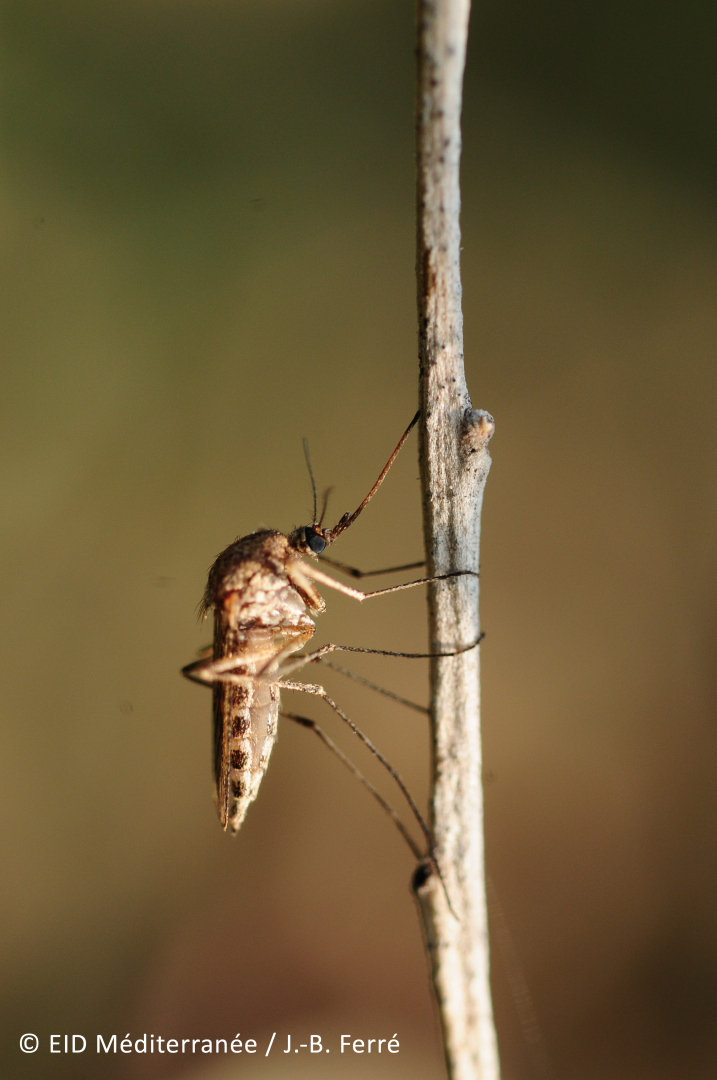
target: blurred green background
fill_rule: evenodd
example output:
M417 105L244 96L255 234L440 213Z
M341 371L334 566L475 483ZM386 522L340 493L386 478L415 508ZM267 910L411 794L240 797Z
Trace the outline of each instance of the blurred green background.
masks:
M413 265L413 10L408 0L12 0L3 4L0 199L2 590L2 1075L13 1080L264 1076L441 1077L441 1055L409 880L413 860L379 809L307 732L284 725L260 796L236 840L220 832L210 794L210 695L177 675L210 635L194 618L209 563L232 538L265 524L285 530L309 519L312 502L299 440L308 435L319 485L334 484L331 519L362 499L416 407L416 360ZM489 0L474 11L464 117L464 294L468 379L474 403L498 421L484 513L482 588L487 856L556 1074L562 1080L712 1078L717 1068L717 700L715 178L717 147L714 11L706 6ZM391 1058L242 1058L232 1062L161 1056L95 1057L95 1034L265 1038L400 1036L401 1054ZM335 554L366 568L422 557L415 441L409 443L372 506ZM425 641L423 598L409 592L363 608L332 594L316 640L419 650ZM325 683L425 799L428 767L425 721L328 672ZM498 950L492 972L505 1080L537 1080ZM419 701L426 693L422 662L374 660L353 667ZM84 1056L48 1055L48 1035L69 1032L91 1040ZM375 771L316 702L290 701L323 722L374 778ZM23 1031L41 1035L42 1050L25 1057L17 1045Z

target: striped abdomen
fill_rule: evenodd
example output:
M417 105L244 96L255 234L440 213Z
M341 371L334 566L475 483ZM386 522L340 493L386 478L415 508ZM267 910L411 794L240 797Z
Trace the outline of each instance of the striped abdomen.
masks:
M303 628L235 628L229 625L224 613L216 612L214 658L218 660L233 656L238 660L231 670L233 674L247 677L242 684L218 681L213 686L214 707L215 769L217 804L222 827L237 831L245 818L249 805L256 797L275 741L280 699L279 685L254 678L262 668L287 646L287 634L298 650L314 631L313 624Z

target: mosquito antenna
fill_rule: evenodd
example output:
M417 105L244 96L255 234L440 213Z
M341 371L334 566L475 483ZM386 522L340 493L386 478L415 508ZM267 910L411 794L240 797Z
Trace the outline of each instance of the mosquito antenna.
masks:
M305 436L302 441L305 458L311 481L313 497L313 512L312 523L317 523L317 492L316 485L310 457L308 440Z
M396 447L374 485L365 498L353 514L345 514L333 529L325 534L326 542L331 543L353 523L377 491L411 431L419 419L420 409L414 417L399 441Z
M318 522L318 524L320 527L323 523L327 508L330 494L333 490L333 486L331 486L326 488L323 494L323 501L321 515Z

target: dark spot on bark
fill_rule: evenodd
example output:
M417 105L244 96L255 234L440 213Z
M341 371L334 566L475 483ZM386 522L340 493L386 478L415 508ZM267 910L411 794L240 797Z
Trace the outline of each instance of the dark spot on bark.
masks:
M433 874L434 870L432 865L429 860L425 860L419 864L414 873L412 883L412 887L415 893L424 886Z

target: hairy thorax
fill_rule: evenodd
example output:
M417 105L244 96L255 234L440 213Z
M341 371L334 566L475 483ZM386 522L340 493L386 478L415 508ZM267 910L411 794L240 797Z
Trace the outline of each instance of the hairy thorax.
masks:
M312 589L307 590L292 574L292 566L298 563L297 554L291 547L286 536L278 531L264 530L238 539L218 556L210 571L206 591L201 606L202 614L214 609L216 613L224 612L228 624L238 627L251 627L312 626L311 620L306 613L307 606L315 611L323 610L323 604Z

